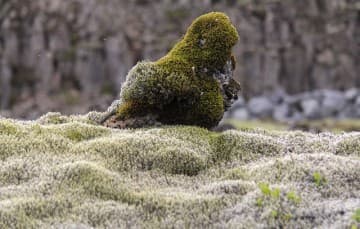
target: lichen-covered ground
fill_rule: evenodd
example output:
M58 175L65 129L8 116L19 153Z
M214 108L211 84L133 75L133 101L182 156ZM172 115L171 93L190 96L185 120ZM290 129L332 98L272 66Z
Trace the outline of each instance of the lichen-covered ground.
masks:
M359 226L360 210L360 132L336 134L322 133L317 135L301 132L280 132L260 130L237 131L233 130L220 133L211 132L201 128L186 126L170 126L133 130L118 130L106 128L92 124L86 116L67 117L51 113L33 122L23 122L0 118L0 228L100 228L190 228L261 228L265 227L308 228L312 227L329 228L355 228Z

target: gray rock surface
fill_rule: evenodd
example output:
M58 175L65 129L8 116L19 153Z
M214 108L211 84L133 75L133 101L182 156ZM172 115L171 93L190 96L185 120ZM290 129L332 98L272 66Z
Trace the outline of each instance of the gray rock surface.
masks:
M347 90L344 95L347 100L351 102L356 100L357 96L360 94L359 89L355 88L351 88Z
M248 110L245 108L238 108L240 109L236 109L231 116L231 118L237 119L240 120L245 120L250 119L251 115L250 115Z
M306 118L311 119L316 119L321 117L320 104L316 99L306 99L301 102L301 107Z
M290 119L291 113L289 105L285 104L280 104L282 105L278 105L274 108L273 117L274 119L278 121L288 121Z
M248 107L249 112L254 116L260 118L271 116L273 111L273 105L270 100L266 97L257 97L250 99L250 100L247 107Z
M317 90L293 95L289 95L285 93L279 93L279 91L274 91L273 94L268 92L263 96L259 96L251 99L246 103L241 96L239 103L235 103L233 107L226 113L225 118L232 118L242 120L262 118L260 119L272 119L277 121L290 123L312 119L330 118L337 119L356 119L360 118L360 90L357 88L353 88L345 91L327 90Z
M322 103L322 107L323 115L326 116L330 116L337 113L343 109L346 105L346 98L344 94L340 92L336 91L333 91L328 90L324 91L324 97Z

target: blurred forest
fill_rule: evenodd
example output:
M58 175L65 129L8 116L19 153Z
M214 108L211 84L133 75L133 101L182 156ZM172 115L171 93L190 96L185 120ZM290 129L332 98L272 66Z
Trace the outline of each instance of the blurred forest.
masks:
M48 111L60 111L64 113L84 113L92 109L105 110L118 95L122 83L131 67L139 60L155 60L164 55L183 34L193 19L202 14L211 11L223 11L229 15L240 34L240 42L233 51L238 61L235 77L241 82L244 96L248 98L281 89L291 94L318 89L332 89L343 90L360 86L360 0L177 0L6 0L0 0L0 106L2 115L21 118L34 118Z

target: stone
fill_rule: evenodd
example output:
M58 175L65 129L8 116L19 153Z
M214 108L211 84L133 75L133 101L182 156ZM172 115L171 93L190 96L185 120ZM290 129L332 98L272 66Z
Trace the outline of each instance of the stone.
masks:
M232 113L231 118L233 118L239 120L246 120L250 119L250 115L248 110L245 108L239 108L237 109Z
M338 114L336 118L341 119L353 119L360 118L360 106L347 106Z
M285 99L285 98L287 95L285 91L281 89L278 89L271 93L271 95L269 96L272 103L277 104L278 104L282 103Z
M260 96L261 97L255 97L251 99L250 100L248 104L248 108L251 114L259 118L263 118L272 116L273 108L274 105L273 104L270 100L269 98Z
M236 127L234 125L227 123L220 123L219 125L212 129L212 131L219 132L223 132L229 130L236 130Z
M321 111L323 116L326 117L334 116L335 115L343 109L346 105L346 97L341 92L332 90L327 90L323 91L323 98L321 106Z
M355 88L351 88L347 90L346 90L344 95L347 101L354 102L355 102L356 99L359 94L360 96L360 92L359 89Z
M302 121L304 121L306 118L303 113L299 112L294 112L289 119L288 122L294 123Z
M282 105L279 105L274 108L273 117L276 121L288 121L290 117L290 110L289 105L285 104L280 104Z
M317 119L321 117L320 107L320 103L315 99L308 99L301 101L301 107L306 118L313 119Z
M301 103L301 101L308 99L310 99L314 97L315 96L311 93L307 92L302 92L304 93L301 93L293 95L284 96L284 102L287 103L295 105Z
M241 96L238 97L238 98L234 103L230 109L230 111L235 110L238 108L246 106L246 104L245 99Z
M358 95L355 101L355 106L358 106L359 108L360 104L360 95Z

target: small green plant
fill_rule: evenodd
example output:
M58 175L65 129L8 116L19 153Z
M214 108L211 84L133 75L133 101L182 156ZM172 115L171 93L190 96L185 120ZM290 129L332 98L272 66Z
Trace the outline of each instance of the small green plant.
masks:
M271 194L272 198L277 199L281 198L280 197L280 192L281 192L279 188L274 188L271 192Z
M263 205L263 198L257 198L256 200L256 204L258 207L262 207Z
M268 184L264 183L261 183L258 185L263 195L268 196L272 195L271 194L271 190Z
M278 212L276 210L272 210L271 212L271 216L274 218L277 218L278 216Z
M352 218L355 222L360 223L360 208L358 208L353 215Z
M314 172L313 175L313 180L318 187L323 185L327 183L326 179L322 174L318 172Z
M352 216L352 220L356 222L353 222L351 225L351 229L357 229L359 228L358 225L360 222L360 208L358 208L354 213Z
M301 197L298 196L295 192L291 191L287 193L287 199L292 202L296 204L299 204L301 201Z
M273 225L275 227L282 227L288 223L291 219L295 208L292 206L298 206L301 201L301 197L293 191L287 192L281 192L281 188L272 188L266 183L260 183L258 186L261 192L262 196L256 199L256 206L262 209L270 208L269 220L269 224Z

